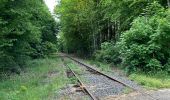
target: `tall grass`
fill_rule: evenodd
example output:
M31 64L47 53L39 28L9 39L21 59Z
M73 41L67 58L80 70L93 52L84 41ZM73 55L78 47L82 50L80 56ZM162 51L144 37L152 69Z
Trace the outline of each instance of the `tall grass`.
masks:
M112 72L111 64L109 64L97 61L96 60L86 59L87 60L82 60L89 64L99 68L103 71L106 72Z
M141 85L142 85L147 88L150 89L155 89L166 88L170 88L170 76L168 75L163 74L165 73L154 75L149 75L141 73L134 73L136 74L132 74L128 77L131 77L129 78L135 81Z
M12 75L8 77L6 75L2 75L7 78L3 78L3 80L0 80L0 100L43 100L41 99L46 100L56 94L53 92L62 87L66 84L68 80L66 78L64 74L65 69L63 67L61 62L62 61L57 58L49 59L51 58L48 58L44 59L39 59L31 61L28 61L26 71L21 73L20 75Z

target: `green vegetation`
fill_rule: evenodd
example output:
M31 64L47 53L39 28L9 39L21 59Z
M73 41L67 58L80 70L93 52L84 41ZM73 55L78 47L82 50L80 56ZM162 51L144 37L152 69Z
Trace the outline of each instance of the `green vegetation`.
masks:
M0 63L0 72L10 71L20 73L18 72L22 67L23 69L24 65L28 59L43 57L47 55L48 53L56 51L55 49L56 43L56 26L57 26L55 22L43 1L44 0L1 0L0 3L0 13L1 11L0 18Z
M57 23L50 13L43 0L1 0L0 4L0 69L0 99L5 100L13 100L48 99L54 96L53 95L54 91L62 87L66 84L71 82L75 83L75 78L67 79L64 74L65 69L63 68L60 60L55 57L48 57L49 54L56 53L58 49L63 52L72 53L82 56L95 58L91 61L86 61L92 64L95 64L104 71L111 72L110 64L118 66L124 69L132 79L147 87L158 88L170 88L170 6L170 0L61 0L59 4L56 7L55 11L59 20ZM75 70L79 75L83 71L75 65L72 61L67 61L69 66Z
M69 71L71 73L69 68L71 68L75 73L80 75L82 73L82 71L80 67L77 67L77 65L75 63L74 64L72 60L69 59L66 59L64 61L67 64L67 68L66 69L67 69L67 71ZM72 84L77 84L78 81L77 81L77 78L72 73L71 76L69 76L69 78L71 81ZM68 68L68 67L70 67Z
M160 73L156 75L150 75L142 74L136 73L138 74L132 74L128 77L131 77L129 78L137 82L145 87L149 89L153 89L166 88L170 88L170 76L166 75L161 75L165 73Z
M118 46L120 47L120 51L119 51L122 61L123 66L127 66L129 71L136 71L139 69L143 71L144 72L155 72L162 71L169 72L170 66L169 58L170 56L170 50L169 46L170 40L170 16L169 18L170 12L166 10L156 2L155 2L148 6L146 12L145 10L146 16L147 17L141 16L143 17L139 17L133 21L132 26L129 30L123 33L120 39L120 42L118 42Z
M69 59L66 59L67 64L76 74L77 76L78 74L78 78L79 77L81 81L86 82L88 82L88 80L86 80L83 76L83 74L86 70L86 68L82 68L73 61ZM72 82L75 84L77 81L76 77L74 76L72 77L71 78ZM82 65L82 67L83 67L83 66Z
M78 68L77 65L72 62L73 63L68 64L68 65L72 70L76 72L76 74L81 74L82 70L79 66Z
M139 72L138 72L128 75L129 79L134 80L134 81L148 89L155 89L166 88L170 88L170 75L169 75L165 72L160 72L156 74L150 73L147 74ZM108 64L92 60L84 60L85 62L95 66L98 67L98 68L106 73L110 74L114 73L115 70L113 70L110 64ZM131 89L127 88L125 88L124 93L128 93L132 91ZM121 72L122 74L121 68L118 68L116 73L117 73Z
M98 68L103 71L107 72L111 72L112 68L111 65L106 63L95 60L91 59L87 59L83 61L91 65L93 65L93 66Z
M156 73L160 71L164 71L166 73L170 73L170 67L169 63L170 49L169 45L170 41L170 21L169 0L123 0L125 1L117 0L61 0L60 4L56 8L56 13L59 15L61 28L59 42L61 50L70 53L75 53L81 55L90 56L94 55L94 58L99 61L110 63L118 64L125 67L127 73L130 73L140 71L148 73Z
M112 63L116 65L117 64L121 63L121 58L118 56L120 55L118 51L119 49L113 44L115 43L109 42L105 42L101 44L101 49L96 51L94 55L95 60L106 63Z
M31 100L29 99L36 100L40 100L45 99L43 100L52 99L52 97L58 95L53 93L63 87L70 81L66 76L65 74L65 70L60 59L56 58L47 58L45 59L39 59L27 62L27 69L19 75L15 75L7 76L4 75L0 82L0 100Z
M134 91L130 88L126 87L125 88L123 91L123 93L127 94L132 92Z

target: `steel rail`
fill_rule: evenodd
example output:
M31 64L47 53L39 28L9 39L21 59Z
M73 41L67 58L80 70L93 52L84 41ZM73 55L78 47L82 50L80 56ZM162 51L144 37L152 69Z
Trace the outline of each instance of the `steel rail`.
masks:
M81 65L85 66L85 67L90 69L106 77L119 83L134 90L135 91L142 93L141 94L150 96L150 98L152 98L154 100L160 100L152 96L151 95L137 89L133 87L126 83L122 82L121 81L110 76L102 72L97 69L94 68L87 64L83 63L83 62L76 59L67 55L63 55L66 57L67 57Z
M129 85L120 81L121 80L115 79L112 77L94 68L90 67L90 65L88 65L82 62L77 60L77 59L67 56L67 57L80 64L98 73L106 77L119 83L134 90L138 90Z
M69 69L77 79L81 86L83 86L84 91L91 97L91 99L95 100L99 100L94 96L93 95L88 89L87 89L85 85L78 76L68 65L64 63L64 65L68 67ZM64 59L63 60L64 62Z

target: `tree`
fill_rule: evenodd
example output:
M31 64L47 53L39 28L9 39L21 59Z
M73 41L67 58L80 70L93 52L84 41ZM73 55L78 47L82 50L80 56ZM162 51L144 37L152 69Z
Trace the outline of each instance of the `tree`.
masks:
M48 11L47 7L46 6L42 0L13 0L2 0L4 1L0 1L0 27L1 30L0 35L0 54L2 54L0 57L0 63L1 61L0 67L0 71L5 70L10 70L14 68L18 68L23 67L27 59L43 56L46 53L42 50L45 48L44 45L45 42L48 41L52 43L55 43L56 39L56 33L55 28L56 26L54 20ZM52 23L53 24L48 24L48 23Z
M165 10L169 4L169 0L61 0L61 2L56 8L56 13L60 15L60 21L61 27L60 31L61 35L60 41L64 44L62 48L70 53L82 54L86 56L87 55L93 55L95 52L96 57L103 61L112 62L116 62L113 60L118 58L119 61L123 60L122 64L129 66L133 65L133 68L137 68L139 64L147 65L149 61L146 63L142 63L146 60L140 60L134 56L135 54L141 56L143 55L138 54L138 51L151 61L151 62L161 66L165 66L163 65L161 60L157 58L153 59L143 54L146 48L148 49L149 44L141 44L146 46L137 45L139 44L134 42L136 38L136 35L138 35L137 42L139 37L139 43L141 41L146 39L141 36L145 36L145 32L151 31L149 29L158 30L162 21L164 21L164 17L169 15L165 14ZM125 46L125 48L121 47L121 50L118 48L117 42L121 43L122 46ZM105 43L110 45L106 45L107 48L102 48ZM167 53L159 51L160 54L165 55ZM136 53L134 54L132 53L136 51L130 49L138 49ZM133 51L128 55L128 50ZM151 34L147 34L147 40ZM167 57L163 60L167 63ZM122 40L131 39L127 42ZM168 17L167 16L166 20L169 24ZM156 31L151 33L156 35ZM130 55L132 59L127 59ZM165 28L169 25L166 23ZM156 24L150 25L154 23L154 19ZM164 29L160 29L162 33ZM124 37L124 34L128 34L128 35ZM138 61L134 61L135 57ZM141 61L141 63L137 64L136 63ZM139 26L134 27L138 24ZM157 20L160 18L162 20ZM149 27L144 27L147 25ZM155 29L154 26L158 28ZM135 28L138 29L139 30L135 30ZM143 50L144 51L140 51L140 49ZM110 50L112 52L107 52ZM136 65L131 64L135 63ZM121 53L117 51L121 51ZM164 58L159 57L162 59ZM168 36L168 34L165 35ZM121 60L119 58L122 58ZM147 69L150 70L152 69Z
M122 34L120 41L118 44L120 48L120 55L122 59L122 64L127 67L127 68L129 72L138 70L142 70L144 72L149 72L168 71L169 69L169 62L170 50L169 46L170 40L170 36L169 32L170 32L169 12L168 12L159 4L156 2L154 2L150 4L152 5L147 6L145 12L146 15L144 16L139 17L133 21L132 26L130 29Z

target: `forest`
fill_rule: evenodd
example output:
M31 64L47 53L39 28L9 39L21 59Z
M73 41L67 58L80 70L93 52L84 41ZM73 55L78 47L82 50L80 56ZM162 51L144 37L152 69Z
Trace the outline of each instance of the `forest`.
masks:
M57 25L55 21L52 17L46 6L43 1L44 0L1 0L0 3L0 31L1 29L0 36L0 72L9 71L16 72L18 73L24 66L27 60L32 59L34 59L46 56L49 53L55 51L56 46L57 42L56 38L57 30Z
M126 66L127 72L139 71L148 72L167 71L169 74L170 68L170 20L170 11L169 9L170 5L169 0L129 0L125 1L113 0L65 0L61 0L59 5L56 6L55 12L59 17L60 21L56 23L42 0L35 1L33 0L25 1L27 0L4 0L0 2L1 11L0 20L1 30L0 39L0 71L12 71L17 72L23 68L25 63L28 59L34 59L44 57L50 53L54 52L58 49L62 52L78 54L76 55L91 57L97 60L122 66Z
M170 98L165 94L170 94L169 87L170 89L170 0L53 0L59 3L57 3L54 8L54 13L51 13L49 8L45 1L54 1L52 0L0 0L0 81L0 100L84 100L84 95L83 97L80 91L84 92L85 88L92 87L90 88L96 87L96 90L91 90L100 92L99 96L103 95L108 92L102 91L103 87L111 94L113 92L118 94L120 92L127 95L127 99L116 99L119 100L152 100L150 99L146 99L147 95L142 99L137 95L138 99L129 99L129 93L137 93L131 90L138 90L131 88L131 85L138 86L147 91L149 97L155 98L159 96L161 97ZM103 74L110 75L118 79L122 80L123 85L115 79L111 80L104 78ZM155 96L150 91L156 91L159 89L168 89L165 93L157 91L161 95ZM71 89L76 91L66 94L61 94ZM85 67L90 66L94 73L88 69L82 68L83 64ZM70 94L74 95L72 99L68 99ZM80 80L81 78L83 83L89 81L89 83L82 84ZM97 88L98 84L105 84L102 86ZM97 82L94 84L88 84L92 81ZM85 95L85 100L91 100L86 98L88 92ZM77 95L77 89L79 99L75 99ZM77 75L81 77L76 80L76 79ZM108 87L114 90L107 90ZM165 100L163 99L153 99L156 100ZM109 100L107 99L99 99L102 100ZM122 87L127 85L127 87Z
M151 72L166 71L168 74L170 71L170 17L170 9L169 11L170 4L170 0L61 0L60 4L55 9L57 14L59 15L61 28L59 34L60 35L59 42L59 46L61 51L69 53L74 53L80 55L84 55L88 57L93 57L94 59L108 63L119 64L119 66L124 66L127 72L141 71L144 72Z

